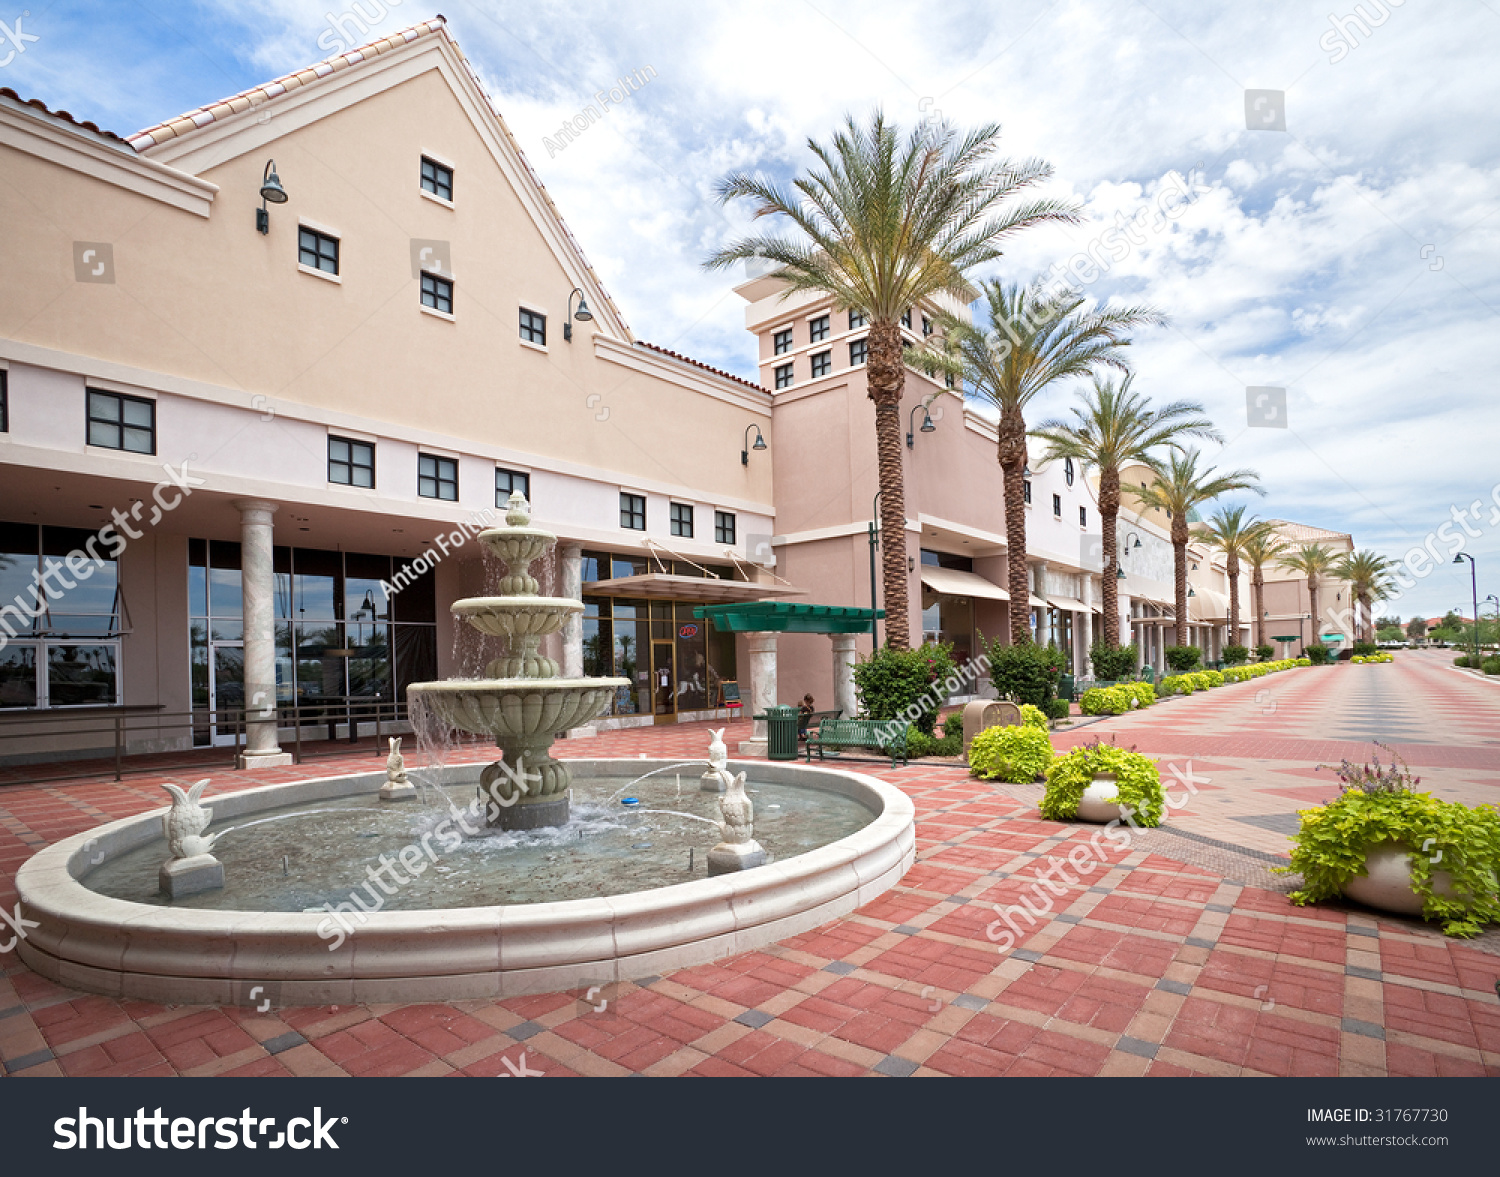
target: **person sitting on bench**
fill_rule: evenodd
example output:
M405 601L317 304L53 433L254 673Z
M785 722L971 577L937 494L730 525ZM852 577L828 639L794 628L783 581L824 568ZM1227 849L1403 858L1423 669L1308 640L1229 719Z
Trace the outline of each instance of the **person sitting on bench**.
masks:
M804 741L808 738L808 730L812 716L815 710L815 702L813 697L810 693L805 695L798 709L799 719L798 739Z

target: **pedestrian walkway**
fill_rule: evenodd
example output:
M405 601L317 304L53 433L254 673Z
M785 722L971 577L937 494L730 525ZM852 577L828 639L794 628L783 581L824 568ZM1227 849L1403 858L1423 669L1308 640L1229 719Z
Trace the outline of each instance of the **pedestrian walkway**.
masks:
M11 1075L890 1075L1500 1075L1500 955L1446 938L1421 924L1338 907L1294 908L1275 889L1242 881L1237 862L1268 862L1284 852L1286 819L1337 789L1317 760L1369 753L1365 735L1381 735L1380 706L1400 711L1398 749L1440 793L1493 801L1500 786L1500 694L1450 671L1433 655L1399 655L1393 665L1297 671L1182 699L1056 737L1059 748L1099 735L1162 757L1170 780L1187 773L1197 791L1163 831L1118 846L1091 827L1043 821L1034 809L1040 786L996 786L974 780L958 765L858 766L906 790L918 809L918 861L897 887L848 916L764 950L632 983L499 1001L295 1008L164 1006L79 993L54 984L0 955L0 1062ZM0 788L0 906L14 906L14 871L36 849L101 822L161 805L160 779L190 780L181 775ZM697 757L708 744L709 724L624 730L558 745L560 756ZM215 772L215 789L379 767L374 748L355 755L254 774ZM471 744L460 755L478 762L491 754Z

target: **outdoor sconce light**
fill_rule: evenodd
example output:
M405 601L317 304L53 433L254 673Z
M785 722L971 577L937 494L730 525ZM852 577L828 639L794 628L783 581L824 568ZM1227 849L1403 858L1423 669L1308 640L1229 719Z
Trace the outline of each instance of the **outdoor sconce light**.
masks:
M1122 581L1126 579L1126 575L1122 567L1117 567L1117 580Z
M914 448L914 434L913 425L916 412L920 410L923 414L923 422L918 431L924 433L930 433L935 431L936 427L925 405L919 404L913 408L909 417L909 426L906 436L906 444L909 449Z
M908 555L908 571L911 572L915 571L916 565L915 557Z
M564 337L565 341L571 342L573 333L572 325L575 318L579 323L593 321L593 316L587 305L582 292L580 288L575 288L570 293L568 299L568 317L564 327ZM576 312L573 306L573 298L575 294L578 298Z
M1191 566L1191 570L1199 570L1199 566L1197 562L1193 562Z
M262 206L256 212L256 227L263 236L269 233L269 219L266 202L279 204L287 202L289 196L284 189L275 170L274 160L268 160L263 173L263 179L260 191Z
M1126 536L1124 543L1124 550L1129 550L1131 547L1131 540L1134 539L1133 548L1138 551L1142 546L1139 538L1136 533L1132 532Z
M741 454L742 465L748 466L749 450L763 451L768 448L757 424L752 423L745 431L745 444ZM755 439L753 445L749 443L749 434L753 430L755 434Z
M1190 586L1187 595L1189 597L1195 597L1196 595L1195 589Z

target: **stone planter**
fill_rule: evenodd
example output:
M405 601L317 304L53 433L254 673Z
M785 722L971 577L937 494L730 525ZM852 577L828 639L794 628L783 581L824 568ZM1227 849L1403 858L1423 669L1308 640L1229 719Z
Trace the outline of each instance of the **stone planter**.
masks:
M1080 820L1101 823L1107 823L1123 816L1118 801L1118 782L1116 774L1096 774L1091 784L1086 788L1079 801L1078 816Z
M1343 895L1364 905L1404 915L1422 917L1423 899L1412 887L1409 848L1401 844L1387 843L1367 851L1364 875L1351 878L1343 887ZM1454 897L1451 874L1437 869L1432 876L1434 893L1445 898Z

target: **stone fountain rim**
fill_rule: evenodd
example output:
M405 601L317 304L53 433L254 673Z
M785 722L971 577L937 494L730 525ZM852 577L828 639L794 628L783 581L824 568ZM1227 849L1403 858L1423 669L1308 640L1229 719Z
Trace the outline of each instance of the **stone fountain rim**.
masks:
M518 995L628 979L714 960L794 936L865 904L898 882L915 860L915 809L909 797L893 784L845 769L731 760L731 769L750 772L761 782L799 784L852 797L876 814L869 825L826 846L752 870L607 897L534 904L371 913L348 942L353 949L331 953L317 928L332 922L325 912L223 911L155 907L98 895L79 882L90 846L111 857L160 838L163 807L86 830L40 851L20 867L15 883L25 917L39 924L17 948L27 966L56 982L92 992L151 1000L232 1004L243 999L248 985L275 983L285 1003L434 1000ZM372 772L329 776L222 793L204 799L219 822L293 804L377 792L386 774ZM672 759L579 759L568 762L578 771L621 776L676 764ZM465 763L443 773L464 780L478 765Z
M571 690L583 687L610 689L632 685L629 678L588 678L517 678L449 679L407 684L408 696L413 691L420 693L455 693L477 691L490 694L521 691L534 692L554 691L560 688Z
M516 606L541 607L554 611L563 610L580 613L586 606L576 598L548 597L537 595L517 595L512 596L488 596L463 598L453 602L449 608L452 613L472 612L493 609L497 606L505 606L505 611L517 611Z

